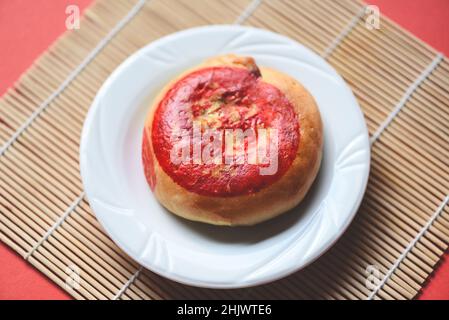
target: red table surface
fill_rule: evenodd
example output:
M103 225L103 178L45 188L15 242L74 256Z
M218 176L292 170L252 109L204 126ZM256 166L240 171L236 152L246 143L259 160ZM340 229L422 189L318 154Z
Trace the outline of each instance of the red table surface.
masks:
M4 93L45 49L61 34L65 31L65 7L70 4L77 4L82 12L93 0L0 0L0 96ZM449 56L449 37L445 33L449 28L449 0L374 0L369 3L379 6L381 13L391 18L423 40L445 54ZM0 243L0 299L69 299L71 297L5 245ZM420 299L449 299L449 255L447 251L440 265L423 290Z

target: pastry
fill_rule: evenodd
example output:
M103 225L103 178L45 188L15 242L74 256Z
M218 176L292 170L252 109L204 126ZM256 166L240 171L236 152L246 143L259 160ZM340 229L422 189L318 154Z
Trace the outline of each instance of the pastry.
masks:
M271 68L258 67L253 58L233 55L225 55L209 59L200 65L183 73L165 86L154 100L146 118L142 146L142 157L146 179L159 202L171 212L186 219L219 225L252 225L277 216L293 208L301 202L315 179L321 163L323 139L322 124L319 111L313 97L299 82L287 75Z

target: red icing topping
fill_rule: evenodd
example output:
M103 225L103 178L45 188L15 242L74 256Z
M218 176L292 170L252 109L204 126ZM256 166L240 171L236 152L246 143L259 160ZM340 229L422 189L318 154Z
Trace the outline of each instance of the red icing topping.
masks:
M177 183L191 192L209 196L237 196L256 192L278 180L287 170L295 158L299 142L299 127L297 117L289 100L278 88L262 81L258 74L243 68L229 67L211 67L192 72L173 85L160 102L154 116L152 131L152 138L154 153L162 169ZM222 134L223 148L222 164L186 162L174 163L170 156L176 142L173 137L190 136L188 146L191 156L195 147L201 146L203 151L207 142L194 138L194 124L218 130L231 129L254 129L259 140L258 129L277 129L278 136L277 171L270 175L261 175L259 168L269 166L269 164L251 163L247 160L243 163L226 164L224 159L225 149L225 140ZM146 177L150 184L154 186L153 164L146 153L148 141L144 134L144 161ZM248 152L249 142L244 139L244 150Z
M152 190L154 191L154 190L156 183L156 178L154 170L154 162L151 150L151 144L149 143L147 131L145 128L144 130L142 146L142 158L144 165L144 171L146 179Z

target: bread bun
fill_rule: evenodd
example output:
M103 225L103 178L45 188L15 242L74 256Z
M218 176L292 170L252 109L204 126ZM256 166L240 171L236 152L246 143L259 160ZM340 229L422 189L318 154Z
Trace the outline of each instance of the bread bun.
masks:
M158 201L171 212L186 219L218 225L252 225L280 215L299 204L305 196L316 176L321 162L323 138L320 114L313 98L305 88L294 79L285 74L270 68L258 67L253 58L225 55L207 60L202 64L184 73L166 85L155 99L146 118L142 146L142 155L146 178Z

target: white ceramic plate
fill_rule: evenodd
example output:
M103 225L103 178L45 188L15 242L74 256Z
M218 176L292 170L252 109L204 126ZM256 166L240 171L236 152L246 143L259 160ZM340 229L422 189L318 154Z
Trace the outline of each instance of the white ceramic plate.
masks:
M246 287L273 281L301 269L325 252L342 234L354 216L364 193L369 173L370 153L368 134L362 113L350 89L332 67L316 54L289 38L263 30L238 26L208 26L179 32L153 42L130 57L114 71L99 92L88 114L82 134L80 156L82 177L87 197L97 217L111 237L125 252L145 267L165 277L183 283L203 287L226 288ZM297 79L310 91L317 101L324 124L324 149L322 165L318 177L303 203L290 212L270 221L251 227L218 227L187 221L168 212L157 202L145 180L141 158L141 141L145 115L153 97L172 77L210 57L225 53L253 56L258 64L275 68Z

